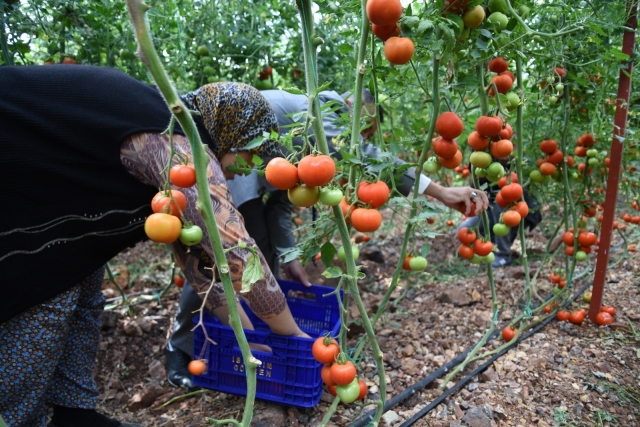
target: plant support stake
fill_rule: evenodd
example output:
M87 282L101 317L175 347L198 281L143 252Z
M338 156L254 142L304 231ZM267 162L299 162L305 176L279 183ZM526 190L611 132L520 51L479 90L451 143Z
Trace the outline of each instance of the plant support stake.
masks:
M637 27L637 0L628 0L627 7L629 12L623 37L622 52L629 56L625 64L621 64L615 117L611 150L609 170L600 241L600 248L597 259L589 313L589 319L595 323L596 317L600 311L602 303L602 297L607 269L610 247L621 168L623 145L628 115L628 106L631 88L631 78L633 66L633 54L635 42L635 31Z

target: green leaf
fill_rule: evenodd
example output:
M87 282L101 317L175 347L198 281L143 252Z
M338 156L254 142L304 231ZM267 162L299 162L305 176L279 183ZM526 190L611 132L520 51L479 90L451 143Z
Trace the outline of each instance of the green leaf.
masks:
M422 33L430 29L434 26L432 21L427 19L423 19L425 20L421 20L416 31L416 32L421 33Z
M430 250L430 245L427 243L426 243L422 245L420 252L421 256L425 257L429 254Z
M282 89L287 92L292 94L296 94L305 95L306 93L306 92L298 88L294 87L286 87Z
M329 278L334 278L341 277L343 273L341 269L338 267L328 267L322 274L324 277Z
M258 281L264 279L264 271L260 262L260 258L251 252L247 261L245 268L243 272L242 281L242 287L239 293L248 293L251 289L252 285Z
M494 38L492 33L486 29L481 29L480 31L482 35L483 35L489 39L493 39Z
M262 158L256 155L255 154L252 158L252 161L255 166L261 166L264 162Z
M316 93L319 93L329 88L332 83L332 81L328 81L324 83L317 88Z
M321 259L323 263L326 267L330 267L333 263L333 259L337 251L334 245L329 242L325 242L321 248L320 253L321 251Z

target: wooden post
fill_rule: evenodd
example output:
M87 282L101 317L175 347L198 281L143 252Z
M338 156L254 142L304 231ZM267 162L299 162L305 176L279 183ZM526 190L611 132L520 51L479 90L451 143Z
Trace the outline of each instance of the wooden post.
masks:
M629 13L629 17L625 25L628 29L624 31L622 52L630 56L624 67L620 69L618 93L616 101L616 109L613 133L614 134L610 153L610 163L599 248L597 259L589 313L590 320L595 323L596 316L600 312L609 256L611 237L613 227L621 168L624 136L625 136L628 113L628 105L631 87L631 77L633 65L633 54L635 42L635 31L637 27L637 0L629 0L627 6Z

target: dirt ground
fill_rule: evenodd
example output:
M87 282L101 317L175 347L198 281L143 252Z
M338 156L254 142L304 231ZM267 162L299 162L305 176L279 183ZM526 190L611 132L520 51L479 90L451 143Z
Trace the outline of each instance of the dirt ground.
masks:
M586 320L582 325L553 321L532 336L518 344L412 425L449 427L520 426L640 426L640 257L636 254L624 254L620 247L609 258L615 265L608 271L604 303L617 308L616 322L608 327L599 327ZM128 315L123 307L106 312L95 375L100 388L100 410L122 421L135 421L148 426L209 426L213 419L242 418L244 398L214 391L199 390L192 393L171 387L167 382L164 367L164 351L178 303L180 290L172 286L162 298L151 296L170 283L171 261L165 246L147 242L120 254L110 265L118 283L131 295L146 295ZM485 269L456 259L457 240L452 230L445 227L431 244L428 270L423 273L405 273L376 331L384 356L389 398L403 391L478 342L491 323L492 304L490 288ZM364 303L370 313L374 312L387 289L400 252L401 236L396 229L376 233L372 240L361 246L361 260L366 276L359 284ZM252 426L318 426L333 399L325 392L318 407L305 409L276 405L258 401ZM500 305L499 324L503 324L522 311L525 275L521 257L513 265L494 271L496 291ZM552 283L547 280L553 267L563 265L562 250L541 266L548 230L542 229L529 234L527 251L532 275L538 270L537 291L544 298L552 292ZM401 425L440 395L441 378L383 415L382 425ZM359 416L362 406L340 404L329 425L346 426ZM369 358L362 361L359 370L370 388L368 397L377 396L375 363ZM576 269L584 275L573 287L572 293L592 280L595 257L592 253L589 265L583 263ZM336 285L320 275L322 269L310 263L306 267L314 284ZM351 324L349 346L354 347L362 334L360 325ZM112 283L105 281L104 292L109 299L118 296ZM500 347L505 342L499 338L489 342L480 353ZM638 230L627 230L633 244L639 238ZM450 387L472 370L468 368L449 383ZM571 308L589 307L579 297ZM353 306L349 316L357 322L359 315Z

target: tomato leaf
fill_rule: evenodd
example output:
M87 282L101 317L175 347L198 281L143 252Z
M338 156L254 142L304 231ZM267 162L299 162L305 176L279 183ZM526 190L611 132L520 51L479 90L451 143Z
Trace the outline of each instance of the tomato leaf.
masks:
M251 253L247 261L245 268L243 272L242 281L242 287L239 293L248 293L251 289L252 285L258 281L264 278L265 275L259 257L252 253Z
M277 250L281 259L280 262L284 264L285 264L293 260L298 258L301 254L301 251L295 247L289 248L284 248L276 247Z
M298 88L294 87L286 87L281 90L283 90L289 93L294 94L306 95L306 92Z
M327 242L322 245L320 252L321 252L321 260L325 266L329 267L333 264L333 260L335 255L337 251L334 245L329 242Z
M322 274L324 277L329 278L336 278L342 276L343 272L342 271L339 267L328 267Z

